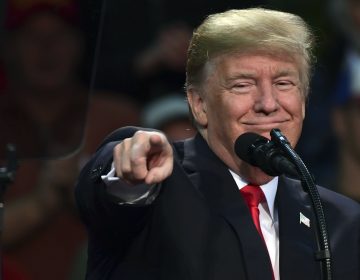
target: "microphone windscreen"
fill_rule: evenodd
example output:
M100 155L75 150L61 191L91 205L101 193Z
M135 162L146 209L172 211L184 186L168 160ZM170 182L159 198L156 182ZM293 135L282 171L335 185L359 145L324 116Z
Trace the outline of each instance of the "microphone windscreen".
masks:
M240 135L235 142L234 147L235 152L239 158L246 162L253 164L254 164L253 155L252 151L259 145L262 144L269 142L270 141L266 138L262 136L252 132L247 132Z

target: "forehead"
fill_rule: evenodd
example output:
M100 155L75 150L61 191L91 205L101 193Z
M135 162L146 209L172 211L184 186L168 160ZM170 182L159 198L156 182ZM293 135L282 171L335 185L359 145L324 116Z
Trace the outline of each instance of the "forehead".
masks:
M218 56L209 61L208 73L217 70L220 74L227 75L240 74L257 75L265 73L277 75L284 75L299 76L299 69L300 71L298 60L293 56L287 54L283 54L253 53L230 53Z

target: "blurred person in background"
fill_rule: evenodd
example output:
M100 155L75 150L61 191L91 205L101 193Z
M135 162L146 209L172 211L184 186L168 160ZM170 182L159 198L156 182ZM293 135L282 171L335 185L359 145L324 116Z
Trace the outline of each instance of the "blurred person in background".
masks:
M360 71L356 73L357 81L352 84L350 92L347 92L347 95L340 95L335 97L335 102L333 110L333 124L338 146L337 171L337 176L336 187L338 191L360 202L360 88L358 82L360 79ZM354 88L356 82L358 88Z
M6 78L6 84L0 102L1 125L4 133L1 138L1 149L8 142L14 140L18 145L18 155L24 159L20 163L15 182L9 188L5 198L4 229L2 239L6 259L16 264L33 280L61 280L68 279L74 257L86 237L73 204L73 187L79 169L99 144L101 139L120 124L124 125L138 123L138 109L132 100L117 93L97 91L90 96L88 84L81 78L81 68L84 58L87 54L83 30L80 27L80 8L77 2L68 0L54 1L48 0L26 1L10 0L7 4L4 44L1 54ZM63 159L56 160L59 155Z
M168 91L180 90L184 83L184 71L186 63L187 51L192 32L191 26L185 21L177 21L160 27L156 36L148 47L136 56L133 65L134 77L136 81L140 81L138 92L146 93L146 96L142 96L142 101L154 99L166 95Z
M334 71L335 89L333 101L332 121L337 142L337 150L338 152L336 161L337 169L336 189L360 202L360 107L360 2L355 0L332 0L330 6L334 22L339 33L339 38L337 42L337 53L338 61L333 70Z
M155 99L144 107L141 117L141 122L142 126L161 130L167 137L173 141L186 139L194 136L196 131L189 117L189 110L185 96L185 95L180 93L171 93L162 97Z
M7 80L7 88L1 102L1 126L6 133L1 140L1 146L10 142L16 142L19 155L23 157L51 157L68 153L76 149L81 141L86 113L88 94L88 89L79 80L79 66L84 54L84 39L79 28L79 19L77 7L69 1L64 1L63 5L57 6L50 1L23 2L15 0L10 0L8 4L8 11L5 26L4 44L2 54ZM71 126L65 125L71 122Z

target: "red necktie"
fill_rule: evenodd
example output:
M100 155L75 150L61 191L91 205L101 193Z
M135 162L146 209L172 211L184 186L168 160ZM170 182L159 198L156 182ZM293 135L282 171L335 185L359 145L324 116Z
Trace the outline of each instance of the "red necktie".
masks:
M260 203L266 200L263 192L261 188L257 185L251 185L249 184L242 188L240 191L246 202L250 210L251 215L256 228L259 233L265 244L266 246L266 243L261 230L259 218L259 211L258 207L259 203ZM274 275L274 271L273 274L273 279L275 279Z
M265 197L263 192L261 188L259 186L255 185L245 185L247 186L243 187L240 191L246 202L250 210L251 215L254 223L261 237L263 238L263 237L260 225L259 216L259 212L258 205L263 201L265 201Z

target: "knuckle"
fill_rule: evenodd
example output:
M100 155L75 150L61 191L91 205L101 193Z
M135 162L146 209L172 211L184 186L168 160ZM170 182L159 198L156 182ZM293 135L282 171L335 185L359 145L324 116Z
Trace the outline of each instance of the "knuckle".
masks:
M128 148L131 144L132 140L131 138L125 138L122 142L121 144L123 145L121 147L124 149Z
M123 163L121 166L121 170L122 174L126 175L131 174L132 171L130 166L128 165Z
M135 132L133 136L134 139L140 139L144 137L145 136L147 132L142 130L139 130Z
M122 148L121 145L122 147L122 143L120 143L116 145L115 146L113 149L113 154L114 158L118 155L119 155Z
M130 158L130 164L135 167L139 168L140 167L146 167L144 161L144 159L140 157L133 155Z

